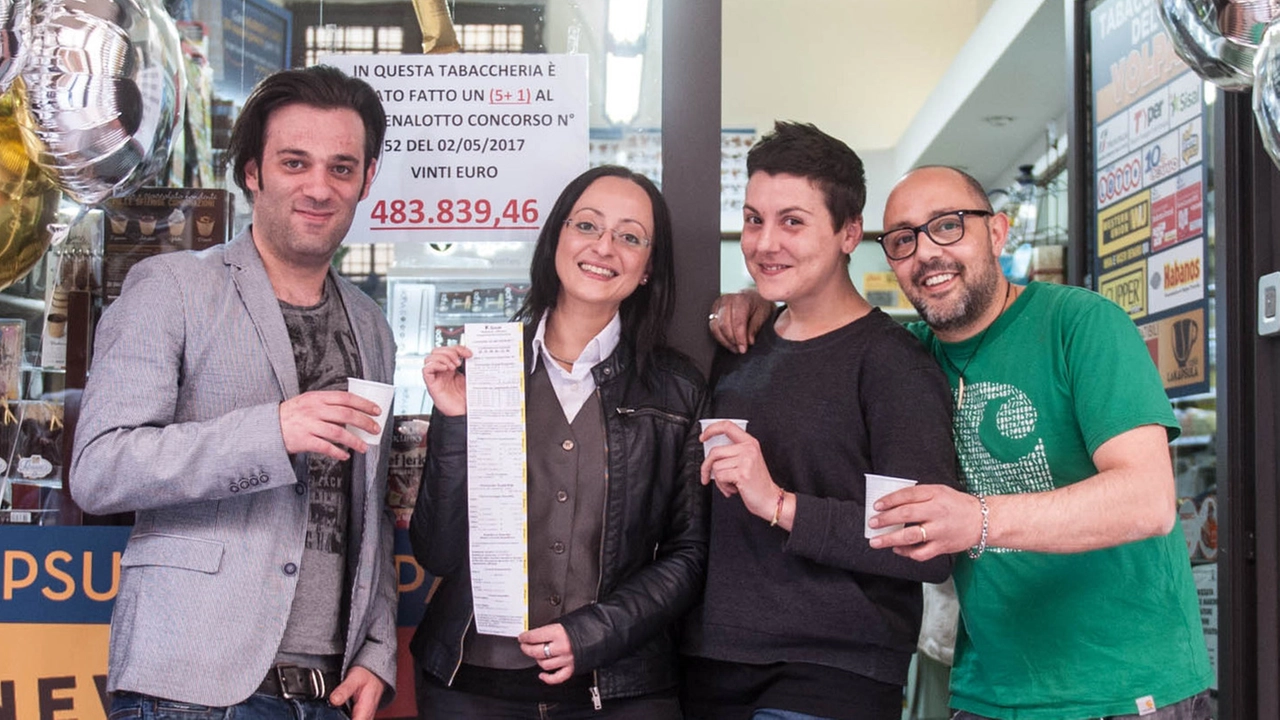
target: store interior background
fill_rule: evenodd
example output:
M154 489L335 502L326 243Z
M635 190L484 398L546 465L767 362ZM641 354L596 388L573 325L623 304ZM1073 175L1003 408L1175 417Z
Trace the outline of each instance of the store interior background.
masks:
M1032 164L1040 176L1053 160L1064 161L1067 106L1066 8L1061 0L928 0L907 6L870 0L780 0L726 0L723 5L722 125L726 128L752 128L763 134L777 118L809 121L845 141L859 153L867 168L868 195L863 226L871 237L881 226L885 195L899 176L920 164L961 165L991 190L1014 188L1021 165ZM740 288L749 282L735 243L727 241L722 248L722 289ZM854 256L850 271L861 288L864 273L889 270L877 246L867 243ZM1041 218L1041 225L1056 226L1062 231L1047 241L1065 245L1065 194L1043 207L1061 218ZM726 233L738 230L726 220L721 224ZM1065 175L1057 185L1065 193Z

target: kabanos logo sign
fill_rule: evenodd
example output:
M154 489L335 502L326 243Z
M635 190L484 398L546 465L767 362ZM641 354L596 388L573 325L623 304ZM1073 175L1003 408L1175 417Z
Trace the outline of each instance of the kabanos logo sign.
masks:
M1148 295L1148 315L1165 312L1203 299L1205 295L1205 262L1203 241L1192 240L1175 245L1164 251L1151 255L1147 261L1148 284L1150 289Z
M1097 177L1097 202L1099 209L1139 190L1143 184L1143 162L1139 154L1134 154L1103 170Z
M1167 262L1163 265L1163 282L1166 292L1171 292L1183 287L1197 283L1201 276L1201 263L1199 257L1190 260Z
M1199 258L1194 258L1185 261L1175 260L1163 263L1162 271L1153 273L1151 279L1151 288L1156 289L1163 287L1166 294L1170 294L1182 288L1197 284L1201 277L1201 262Z

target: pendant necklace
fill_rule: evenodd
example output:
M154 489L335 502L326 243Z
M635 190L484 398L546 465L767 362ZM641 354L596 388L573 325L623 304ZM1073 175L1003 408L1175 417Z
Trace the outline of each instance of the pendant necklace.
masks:
M1004 300L999 314L981 333L973 351L965 362L964 367L957 367L951 359L940 341L939 348L942 356L946 363L958 375L958 391L956 403L957 410L963 407L965 388L965 372L976 356L984 341L987 334L1008 306L1013 284L1008 282Z
M542 347L551 358L561 364L573 367L577 362L564 359L554 354L544 342Z

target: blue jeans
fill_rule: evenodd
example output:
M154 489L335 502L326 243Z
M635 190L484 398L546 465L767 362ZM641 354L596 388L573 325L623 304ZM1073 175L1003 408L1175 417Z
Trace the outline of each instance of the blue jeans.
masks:
M344 709L332 707L324 700L307 701L283 699L275 696L255 694L237 705L226 707L212 707L163 699L134 693L123 692L113 694L108 720L348 720L349 716Z
M1211 716L1209 691L1205 690L1200 693L1175 703L1159 708L1155 712L1142 716L1136 714L1114 715L1100 720L1210 720ZM952 715L952 720L991 720L965 711L959 711ZM1091 718L1085 720L1099 720Z

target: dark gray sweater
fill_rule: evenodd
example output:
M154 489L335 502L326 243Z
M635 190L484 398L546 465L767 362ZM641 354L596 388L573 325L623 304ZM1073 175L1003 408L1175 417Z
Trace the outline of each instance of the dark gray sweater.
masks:
M957 486L957 475L951 425L951 391L941 370L913 336L882 312L874 309L869 315L818 338L797 342L780 339L767 322L753 347L741 357L722 352L713 369L713 417L747 418L748 432L758 439L774 482L797 495L795 520L790 533L748 513L739 498L713 494L708 578L703 606L690 615L684 647L685 654L744 663L806 662L837 668L885 682L904 684L921 619L921 581L940 582L951 573L950 555L920 563L884 550L872 550L864 536L864 474L871 472Z

